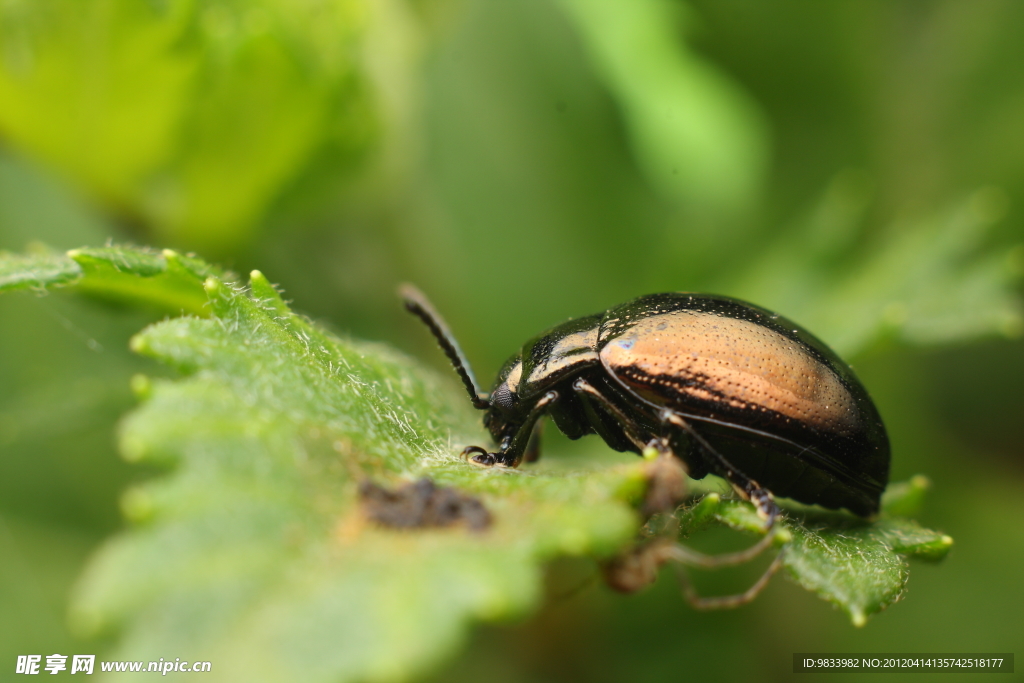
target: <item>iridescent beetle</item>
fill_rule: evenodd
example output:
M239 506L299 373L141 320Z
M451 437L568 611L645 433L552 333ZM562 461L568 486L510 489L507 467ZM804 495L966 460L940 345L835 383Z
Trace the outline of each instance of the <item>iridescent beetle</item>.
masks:
M529 340L502 368L490 394L480 393L466 360L446 325L419 291L407 286L401 292L406 308L427 324L463 381L474 407L486 411L483 421L499 447L494 451L471 445L463 454L481 466L516 467L525 459L536 459L535 427L545 414L572 440L596 432L615 450L641 453L646 447L679 457L694 480L711 473L725 478L742 497L752 502L770 530L779 514L773 495L869 517L876 514L888 477L890 451L886 430L871 399L848 365L812 334L779 315L733 298L701 294L669 293L644 296L601 313L567 321Z

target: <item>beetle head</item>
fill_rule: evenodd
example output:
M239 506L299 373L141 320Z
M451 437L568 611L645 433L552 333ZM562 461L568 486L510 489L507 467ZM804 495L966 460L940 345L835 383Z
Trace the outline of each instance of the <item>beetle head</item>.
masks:
M490 431L495 441L500 444L504 437L515 433L525 416L521 414L524 410L519 397L519 389L522 372L522 364L521 355L517 355L507 361L499 373L495 386L489 396L489 408L484 418L485 427Z

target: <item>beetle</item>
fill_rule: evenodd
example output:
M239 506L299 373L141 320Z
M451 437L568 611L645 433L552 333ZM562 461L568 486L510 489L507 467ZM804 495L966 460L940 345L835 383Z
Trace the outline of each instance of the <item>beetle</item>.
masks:
M502 367L490 393L482 393L454 337L424 295L409 285L399 291L407 309L427 324L459 375L475 407L485 411L484 423L498 447L493 451L472 445L462 452L473 463L488 467L516 467L537 457L537 425L547 415L571 440L598 433L613 450L641 453L648 447L679 458L691 479L714 474L726 479L741 497L752 502L769 530L780 515L774 495L833 509L844 508L864 518L876 515L888 479L890 450L886 429L871 398L848 364L811 333L776 313L730 297L689 293L666 293L643 296L605 311L559 324L526 342Z

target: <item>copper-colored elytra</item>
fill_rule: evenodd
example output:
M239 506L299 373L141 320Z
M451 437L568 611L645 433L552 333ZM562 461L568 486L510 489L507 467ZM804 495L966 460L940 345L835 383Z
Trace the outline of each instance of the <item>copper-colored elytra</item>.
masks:
M734 408L761 407L831 432L843 434L854 427L853 399L836 374L790 339L774 331L746 320L727 318L710 313L686 310L660 314L632 324L624 335L609 342L600 352L601 361L607 368L639 393L661 404L668 395L688 395L699 400L725 401Z

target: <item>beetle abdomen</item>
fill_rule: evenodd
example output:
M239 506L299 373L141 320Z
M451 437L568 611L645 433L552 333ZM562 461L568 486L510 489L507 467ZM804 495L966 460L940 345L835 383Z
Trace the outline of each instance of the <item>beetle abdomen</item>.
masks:
M887 479L889 455L887 436L872 402L847 366L820 341L785 319L758 308L724 297L665 294L640 298L606 313L597 344L603 366L623 387L655 407L666 408L690 419L729 461L775 493L807 502L847 507L863 515L874 512Z

